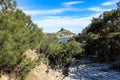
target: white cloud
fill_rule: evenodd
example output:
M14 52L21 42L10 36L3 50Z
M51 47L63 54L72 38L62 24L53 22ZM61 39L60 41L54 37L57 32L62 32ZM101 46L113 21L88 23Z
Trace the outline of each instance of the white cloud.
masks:
M72 1L70 2L66 2L62 3L63 6L68 7L72 6L73 5L83 3L83 1Z
M110 11L112 9L106 9L99 7L92 7L88 8L88 10L97 12Z
M59 16L49 16L46 18L42 20L34 21L40 28L43 28L43 31L46 32L56 32L62 27L67 29L75 33L79 33L80 32L87 26L88 26L89 22L90 23L93 16L96 17L101 14L99 13L96 14L84 17L73 17L61 16L63 17Z
M53 17L46 19L38 21L35 22L39 24L38 25L42 27L42 26L44 27L48 27L52 26L50 27L55 26L62 26L60 27L65 26L79 26L77 25L82 26L86 26L86 23L87 25L90 19L90 17L80 18L66 17L54 17L53 15Z
M104 6L109 6L114 5L120 0L111 0L106 2L105 2L100 5Z
M72 1L70 2L64 2L61 4L65 7L61 8L54 9L42 10L25 10L24 8L20 7L19 8L23 10L26 14L31 15L47 15L56 14L68 11L76 12L77 11L84 11L82 9L70 7L73 5L83 3L83 1Z
M76 29L76 26L79 31L81 29L81 25L83 28L83 26L87 26L90 22L90 17L80 18L66 17L56 17L52 16L54 17L50 17L48 18L43 20L35 21L35 23L37 23L39 27L42 27L43 29L43 31L48 32L56 32L57 31L62 27L69 29L74 32L77 32L73 30ZM79 26L79 30L78 28Z
M28 15L33 15L31 16L36 15L48 15L62 13L68 11L74 12L78 11L82 11L82 9L76 8L58 8L58 9L44 10L22 10Z
M58 31L61 27L63 27L67 29L72 31L73 32L78 33L82 31L91 21L92 17L97 17L104 11L108 11L112 9L107 9L100 7L92 7L83 9L70 7L73 5L83 3L83 1L75 1L71 2L65 2L61 4L65 7L63 8L54 9L42 10L26 10L23 8L22 8L24 12L28 15L35 16L33 15L38 16L39 19L39 14L41 17L41 15L45 15L43 16L44 18L45 19L40 19L41 20L33 21L41 28L43 28L43 31L46 32L54 32ZM91 15L87 14L90 16L82 17L77 17L73 16L75 17L67 16L48 16L50 15L54 15L65 12L68 11L75 12L84 11L88 11L89 14L89 11L94 11L99 13ZM103 6L107 6L108 4L107 2L102 4ZM110 3L109 4L110 6Z
M25 10L25 8L20 6L18 6L16 7L22 10Z
M47 15L51 14L55 14L64 12L64 9L54 9L50 10L24 10L25 13L29 15L40 15L38 14L42 15L46 15L47 13Z

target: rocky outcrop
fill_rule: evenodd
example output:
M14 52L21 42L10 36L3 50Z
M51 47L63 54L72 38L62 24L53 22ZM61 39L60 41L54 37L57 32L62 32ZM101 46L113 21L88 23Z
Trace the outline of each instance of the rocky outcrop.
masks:
M33 60L36 58L38 58L38 55L35 51L35 50L28 49L24 54L25 54L27 58L31 58Z
M42 63L40 65L31 70L27 76L26 76L25 80L62 80L64 76L64 75L61 74L63 73L50 69L48 69L46 65ZM1 75L0 80L17 80L12 78L10 78L12 77L7 75L3 74L5 75Z
M0 80L9 80L9 77L6 75L1 75Z
M50 69L51 68L48 69L47 65L42 63L41 61L41 64L30 71L26 77L25 80L60 80L65 76L63 75L61 74L63 73ZM36 51L28 50L27 51L25 54L28 58L35 59L38 57L37 53L34 52Z
M62 79L64 76L63 77L62 73L59 72L51 69L48 69L46 65L42 63L40 63L42 64L38 66L32 70L30 72L27 76L25 80L62 80Z
M63 74L62 76L62 71L56 71L52 69L48 69L47 65L42 63L41 61L41 64L30 71L26 77L25 80L63 80L61 79L65 76ZM25 54L27 58L31 58L33 60L37 58L38 57L37 53L34 52L36 51L31 50L27 50L25 53ZM15 77L11 74L12 75L8 74L10 75L6 74L0 74L0 80L17 80L13 78Z
M76 35L70 31L63 28L61 28L61 30L56 33L56 35L58 38L65 37L70 38Z
M12 76L5 74L0 74L0 80L15 80Z
M48 69L46 65L42 63L41 64L30 71L26 77L25 80L62 80L64 76L64 74L63 76L61 72L50 69ZM17 80L10 77L12 76L10 76L3 74L5 75L1 75L0 80Z

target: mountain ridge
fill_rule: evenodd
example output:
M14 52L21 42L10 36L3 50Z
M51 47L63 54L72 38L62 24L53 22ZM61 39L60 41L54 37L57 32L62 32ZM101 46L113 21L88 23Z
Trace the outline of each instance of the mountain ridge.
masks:
M74 36L75 36L77 35L72 32L66 29L62 28L56 33L56 37L59 38L64 38L65 37L70 38Z

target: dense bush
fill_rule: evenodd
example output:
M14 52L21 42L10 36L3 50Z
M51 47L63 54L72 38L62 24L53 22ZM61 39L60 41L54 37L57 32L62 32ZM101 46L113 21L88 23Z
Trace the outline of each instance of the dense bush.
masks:
M51 65L53 67L58 66L56 67L60 68L64 67L70 64L73 59L80 59L82 55L83 50L81 44L75 41L63 42L59 42L59 41L54 34L49 34L46 36L46 40L44 40L41 44L40 53L44 53L46 57L49 61L49 65Z
M43 37L43 33L42 32L31 20L30 16L28 16L25 14L20 10L16 8L16 4L15 0L3 0L1 1L0 2L0 72L5 73L12 73L16 72L16 74L24 75L23 72L27 72L28 68L32 68L33 66L30 64L34 64L31 60L27 60L24 54L23 53L28 49L33 49L38 48L38 45L41 41ZM18 69L18 71L15 70Z
M110 11L107 11L102 14L97 18L93 18L92 21L92 22L87 28L83 30L84 31L77 36L79 37L76 37L76 41L78 41L82 43L84 47L85 51L86 52L84 52L87 57L91 57L97 60L104 62L109 62L113 61L112 62L116 60L120 54L119 51L120 53L120 9L119 7L120 3L118 3L118 8Z

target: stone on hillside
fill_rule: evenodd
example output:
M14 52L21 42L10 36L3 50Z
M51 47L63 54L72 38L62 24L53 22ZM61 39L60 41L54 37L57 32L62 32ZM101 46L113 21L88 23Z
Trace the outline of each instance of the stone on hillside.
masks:
M25 54L27 58L31 58L31 60L35 60L33 59L38 58L38 54L33 50L29 49L25 52Z
M61 80L64 76L63 77L62 73L55 71L51 69L48 70L47 66L45 64L41 63L42 64L38 66L30 71L25 80Z

